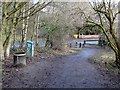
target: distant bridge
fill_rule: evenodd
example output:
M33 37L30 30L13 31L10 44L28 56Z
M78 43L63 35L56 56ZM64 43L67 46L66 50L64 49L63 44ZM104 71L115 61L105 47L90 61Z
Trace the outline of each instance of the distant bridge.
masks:
M90 45L98 45L99 39L99 35L79 35L78 39L83 42L82 45L85 46L85 44Z
M78 35L78 39L99 39L100 36L98 35Z
M88 40L84 40L83 46L85 46L85 44L92 45L98 45L99 39L86 39Z
M101 36L97 35L79 35L79 37L74 39L67 44L71 47L84 47L86 45L92 45L97 46L99 43L99 37Z

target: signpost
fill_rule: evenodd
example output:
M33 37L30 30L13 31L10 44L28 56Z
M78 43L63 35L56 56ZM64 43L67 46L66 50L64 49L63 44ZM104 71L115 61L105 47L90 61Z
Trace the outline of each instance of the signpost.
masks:
M27 47L26 46L27 50L26 52L27 56L28 57L33 57L34 55L34 46L32 41L27 41L26 45Z

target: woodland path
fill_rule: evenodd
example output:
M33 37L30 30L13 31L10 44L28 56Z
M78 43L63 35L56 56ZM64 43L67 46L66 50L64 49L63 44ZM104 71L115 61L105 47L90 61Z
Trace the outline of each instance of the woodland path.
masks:
M27 88L25 87L34 88L101 88L112 87L110 86L109 86L111 82L110 82L108 77L104 75L101 74L95 67L95 66L88 61L90 57L91 57L97 53L98 52L102 51L102 50L94 48L84 48L76 54L72 55L64 56L51 59L45 60L40 60L40 62L34 64L29 66L24 67L22 70L18 71L17 76L9 83L9 87L14 88L20 88L22 87Z

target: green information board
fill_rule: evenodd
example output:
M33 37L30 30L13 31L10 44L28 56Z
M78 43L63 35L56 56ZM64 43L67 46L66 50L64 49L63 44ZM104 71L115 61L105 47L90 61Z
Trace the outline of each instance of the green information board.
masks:
M32 41L27 41L26 45L27 49L27 57L33 57L34 55L34 46Z

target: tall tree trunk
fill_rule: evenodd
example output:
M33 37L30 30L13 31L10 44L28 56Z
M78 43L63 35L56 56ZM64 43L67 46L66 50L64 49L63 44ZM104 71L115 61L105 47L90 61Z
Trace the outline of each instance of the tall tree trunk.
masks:
M26 20L26 25L25 23L25 19L23 19L23 26L22 30L23 28L22 33L22 37L21 48L24 49L26 45L27 35L28 30L29 18L31 17L28 16ZM25 12L27 7L24 7L23 12ZM28 2L28 9L30 5L30 2ZM27 14L28 14L29 16L30 12L29 10ZM23 13L23 17L25 17L25 13Z
M24 35L25 31L25 19L23 19L22 24L22 39L21 44L21 48L22 50L25 46L25 33ZM23 7L23 12L25 12L25 7ZM25 17L25 13L23 13L22 16Z
M13 34L13 49L15 49L16 45L15 46L16 42L16 29L14 29Z
M120 64L120 14L118 14L118 42L119 48L118 53L119 57L118 55L119 66ZM118 7L118 11L120 11L120 2L119 0Z
M120 14L118 14L118 40L119 38L118 42L119 40L119 46L120 44ZM120 2L119 0L118 7L118 11L120 11Z
M0 29L0 59L1 61L4 60L4 53L2 40L2 31L3 31L2 27ZM2 10L3 12L2 7L2 3L0 3L1 4L0 7L1 5L0 10L0 21L2 21L2 12L3 14ZM2 22L0 22L0 27L1 25L2 26Z
M32 42L35 36L36 24L36 14L34 18L34 23L33 27L31 31L31 38L30 36Z
M7 18L6 20L7 16L7 11L6 2L4 2L3 5L2 16L2 20L1 33L2 35L2 32L7 31ZM2 52L2 54L4 54L5 53L4 48L5 47L1 46ZM5 58L5 55L2 55L4 58ZM2 42L2 40L0 41ZM0 44L2 45L4 44ZM6 36L6 38L7 38L7 37Z
M9 57L11 44L13 32L16 30L17 21L17 17L16 19L17 15L17 12L15 12L13 17L12 28L7 38L7 40L4 46L4 54L6 58ZM18 3L15 2L14 4L14 8L15 10L18 6Z
M39 26L39 18L40 20L39 11L37 15L37 19L36 30L36 46L38 46L38 36L39 32L38 34Z
M27 18L25 30L25 43L26 45L27 35L29 24L29 20L30 16L27 17ZM28 8L29 10L30 7L30 2L28 2L28 7L25 8L27 9ZM28 14L29 16L30 12L31 11L28 11L27 15Z

